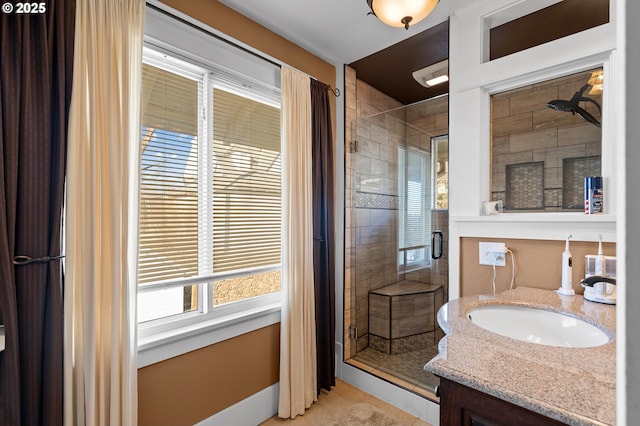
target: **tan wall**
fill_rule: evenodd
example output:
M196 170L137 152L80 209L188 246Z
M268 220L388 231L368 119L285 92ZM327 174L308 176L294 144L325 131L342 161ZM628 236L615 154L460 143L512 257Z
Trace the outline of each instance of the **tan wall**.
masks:
M192 425L277 382L279 367L279 340L280 324L275 324L217 344L139 369L138 375L139 425L169 426Z
M279 328L278 324L140 369L138 375L139 425L170 425L193 424L214 414L277 382L279 378ZM334 87L336 79L335 67L220 3L213 0L165 0L165 4L214 28ZM335 140L335 98L331 95L333 132Z
M475 238L463 237L460 244L461 286L461 296L492 293L492 286L493 270L492 266L479 264L479 242L504 242L515 255L516 263L516 270L515 287L533 287L554 290L559 288L561 283L561 258L565 245L565 241L509 239ZM570 241L570 245L573 261L572 273L573 281L573 288L579 295L584 293L579 281L584 277L584 255L597 253L597 242ZM497 268L496 292L508 290L511 278L511 256L507 254L507 266ZM603 243L604 254L608 256L615 256L615 243Z

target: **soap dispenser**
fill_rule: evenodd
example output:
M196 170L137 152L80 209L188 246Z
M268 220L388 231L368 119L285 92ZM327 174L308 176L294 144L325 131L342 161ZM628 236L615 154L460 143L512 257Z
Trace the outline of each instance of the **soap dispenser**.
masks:
M576 294L572 287L572 255L569 249L569 240L573 235L568 235L566 239L565 249L562 255L562 277L561 286L558 290L558 293L562 295L572 296Z

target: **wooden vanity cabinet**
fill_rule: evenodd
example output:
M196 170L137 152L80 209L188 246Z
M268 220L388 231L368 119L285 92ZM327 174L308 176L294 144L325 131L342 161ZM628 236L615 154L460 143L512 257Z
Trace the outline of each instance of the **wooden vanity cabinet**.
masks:
M564 425L565 423L560 422L481 392L470 388L447 379L441 378L438 392L440 399L440 426L447 426L551 426Z

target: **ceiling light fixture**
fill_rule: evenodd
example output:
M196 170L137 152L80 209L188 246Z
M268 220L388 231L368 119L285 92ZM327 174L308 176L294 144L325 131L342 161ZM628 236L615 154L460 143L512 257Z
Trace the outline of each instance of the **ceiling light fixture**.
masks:
M448 75L442 75L425 81L425 84L427 87L431 87L448 81L449 80Z
M440 0L367 0L367 3L374 15L384 23L390 26L397 27L403 27L408 30L410 24L414 25L428 16Z
M412 73L413 78L420 84L428 88L445 82L449 80L448 73L448 59L447 59L440 62L433 64L421 69L417 70Z
M587 83L592 87L588 94L592 95L597 95L602 94L603 90L603 69L593 71Z

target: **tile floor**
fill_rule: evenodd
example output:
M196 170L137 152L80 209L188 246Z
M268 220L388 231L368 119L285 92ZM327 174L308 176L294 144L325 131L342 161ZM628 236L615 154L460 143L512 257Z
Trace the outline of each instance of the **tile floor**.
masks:
M423 370L423 366L439 353L436 346L428 348L400 354L387 354L372 348L367 348L358 352L352 360L360 362L373 368L374 375L382 372L395 377L412 385L412 387L417 387L430 392L439 384L439 380L434 375Z
M288 425L311 426L353 426L357 425L378 426L431 426L430 424L420 419L378 399L340 380L336 380L336 385L331 392L322 391L316 402L302 416L298 416L293 420L274 417L261 424L261 426L284 426Z

